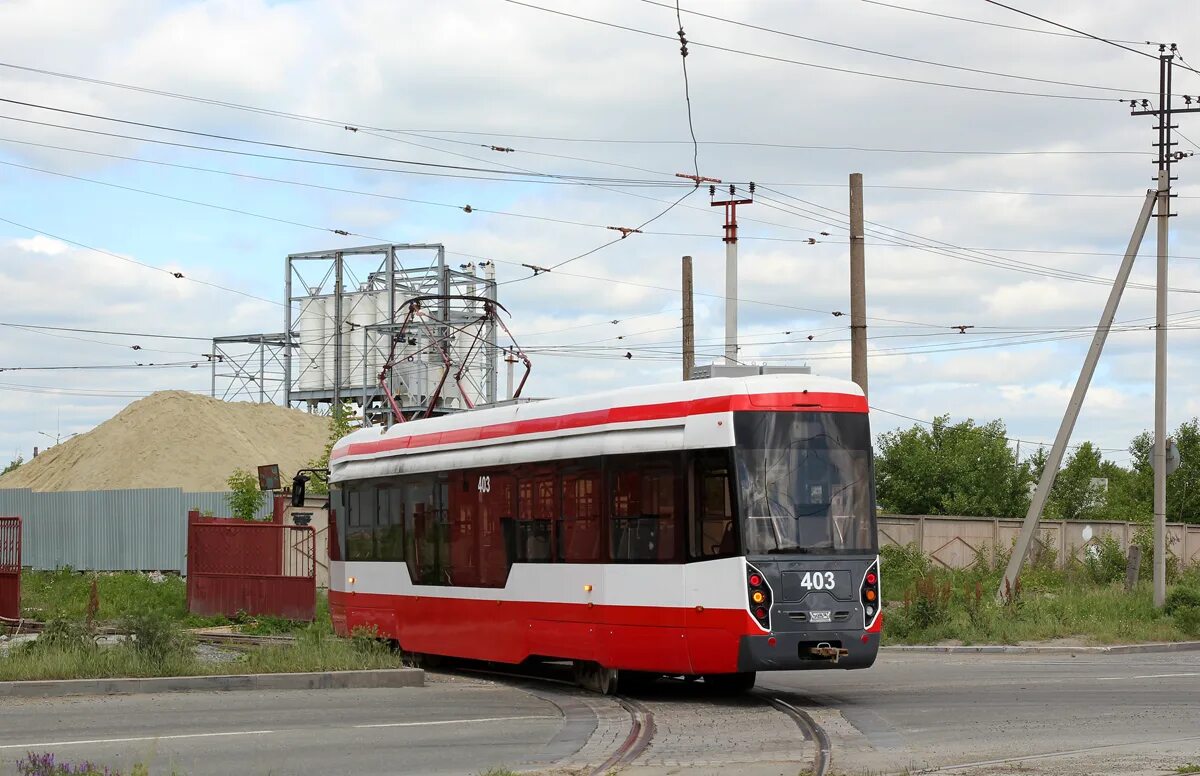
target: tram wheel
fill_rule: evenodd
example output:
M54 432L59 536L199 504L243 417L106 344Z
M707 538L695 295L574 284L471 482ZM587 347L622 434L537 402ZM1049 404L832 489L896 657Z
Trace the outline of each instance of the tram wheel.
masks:
M751 671L725 674L712 674L704 676L704 684L717 694L726 695L734 695L746 692L754 687L756 679L756 673Z
M604 695L609 695L618 691L618 672L614 669L606 668L597 663L589 661L575 661L574 666L574 676L576 684L588 690Z

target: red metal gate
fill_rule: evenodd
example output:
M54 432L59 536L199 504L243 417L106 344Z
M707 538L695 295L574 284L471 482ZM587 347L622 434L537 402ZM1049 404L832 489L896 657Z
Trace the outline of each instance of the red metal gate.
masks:
M16 620L20 618L21 562L21 517L0 517L0 618L4 618Z
M299 620L313 620L315 616L316 592L315 533L312 527L284 525L278 522L249 522L226 518L204 518L194 512L189 514L187 560L187 603L189 611L196 614L234 616L241 612L253 615L266 615Z

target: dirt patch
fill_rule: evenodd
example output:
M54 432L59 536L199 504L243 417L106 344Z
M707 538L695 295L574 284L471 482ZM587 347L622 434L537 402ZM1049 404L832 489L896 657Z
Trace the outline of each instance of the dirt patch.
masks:
M160 391L131 404L114 417L92 430L53 447L0 479L0 488L28 488L38 491L110 490L136 488L178 487L193 492L227 491L226 479L236 467L254 471L254 466L278 463L285 478L322 453L329 431L329 419L273 405L222 401L183 391Z

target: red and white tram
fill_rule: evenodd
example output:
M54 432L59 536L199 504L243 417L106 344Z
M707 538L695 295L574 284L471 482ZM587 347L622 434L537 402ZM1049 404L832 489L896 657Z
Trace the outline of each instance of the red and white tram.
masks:
M516 664L538 658L574 660L589 685L607 689L619 676L690 675L732 688L752 686L756 670L869 667L876 657L882 623L870 435L865 397L854 383L803 374L705 379L490 408L357 431L337 443L331 454L331 500L335 515L329 600L335 628L342 634L369 627L411 652Z

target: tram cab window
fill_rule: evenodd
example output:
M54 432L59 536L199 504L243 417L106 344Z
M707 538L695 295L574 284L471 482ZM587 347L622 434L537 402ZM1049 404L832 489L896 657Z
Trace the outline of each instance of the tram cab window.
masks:
M694 504L690 543L692 557L701 559L733 556L738 553L733 497L730 474L729 457L726 452L696 454L694 461Z
M614 468L611 477L612 496L609 529L611 559L617 562L673 562L676 557L676 468L671 461L660 458L632 458L619 461Z

